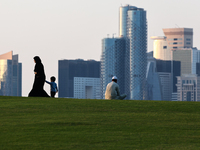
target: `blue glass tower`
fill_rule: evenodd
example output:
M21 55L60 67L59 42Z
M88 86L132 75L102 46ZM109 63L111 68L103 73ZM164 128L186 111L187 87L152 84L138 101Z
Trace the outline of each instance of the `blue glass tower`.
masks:
M125 77L124 79L125 73L125 43L126 43L124 38L106 38L102 40L102 46L101 65L101 98L105 98L105 93L106 87L109 82L111 82L111 78L114 76L117 76L118 78L118 85L119 83L121 93L124 93L125 89L125 85L124 83Z
M126 89L126 93L128 93L128 98L134 100L141 100L146 99L146 76L147 56L147 31L146 10L145 12L144 9L134 7L124 6L129 8L127 11L127 22L126 26L127 32L125 38L126 36L126 60L127 58L126 65L126 82L125 86L127 87Z

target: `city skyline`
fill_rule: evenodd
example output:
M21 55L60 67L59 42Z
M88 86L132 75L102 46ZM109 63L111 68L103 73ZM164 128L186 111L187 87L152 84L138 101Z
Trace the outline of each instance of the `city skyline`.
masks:
M8 52L12 50L15 53L19 54L19 60L22 64L22 95L27 96L32 87L34 76L33 72L34 66L33 57L36 55L40 56L45 67L45 71L47 80L53 75L58 76L58 60L63 59L75 59L79 58L86 59L93 59L99 61L101 52L101 39L109 34L109 38L113 36L118 37L119 20L118 11L120 6L128 4L138 7L143 8L147 11L148 29L148 51L153 51L153 41L149 38L152 36L163 36L162 29L165 28L184 27L189 28L193 28L194 36L193 46L198 48L200 45L198 41L200 35L200 31L198 17L199 12L198 7L200 3L199 1L195 0L189 3L185 0L177 0L175 4L174 1L170 0L166 2L161 2L157 0L153 1L143 0L145 1L126 1L122 2L117 0L111 0L98 2L94 2L89 0L83 2L81 1L65 2L64 0L56 1L51 0L47 1L32 0L28 1L20 0L16 1L12 0L8 0L0 3L0 13L2 21L0 31L0 44L1 54ZM49 86L45 84L45 90L49 92Z

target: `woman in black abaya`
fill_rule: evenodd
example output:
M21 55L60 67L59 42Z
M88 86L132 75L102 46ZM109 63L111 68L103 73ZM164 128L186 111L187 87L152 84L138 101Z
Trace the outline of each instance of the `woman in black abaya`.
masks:
M45 82L45 78L46 78L43 65L40 58L38 57L40 56L35 56L34 59L35 64L36 62L34 72L35 73L35 77L32 90L30 92L28 96L31 97L49 97L49 96L43 88Z

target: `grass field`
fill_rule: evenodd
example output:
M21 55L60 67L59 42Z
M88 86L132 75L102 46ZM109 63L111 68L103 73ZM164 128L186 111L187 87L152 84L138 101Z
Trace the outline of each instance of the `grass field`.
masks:
M176 149L185 150L200 149L200 102L181 102L155 101L101 100L88 100L66 99L12 97L0 97L0 150L14 149L21 150L25 149L46 150L57 149L55 150L63 149L106 150L143 149L176 150Z

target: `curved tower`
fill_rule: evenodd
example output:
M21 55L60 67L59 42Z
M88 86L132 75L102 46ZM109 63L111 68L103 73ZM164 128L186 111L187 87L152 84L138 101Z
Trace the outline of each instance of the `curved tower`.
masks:
M134 6L126 5L127 6L122 6L120 7L119 16L119 35L125 37L127 36L127 27L126 29L127 25L127 12L129 9L138 8Z
M126 30L127 28L126 46L127 44L126 50L127 60L126 69L129 73L127 77L126 83L127 91L126 93L129 93L129 99L136 100L141 100L146 99L146 77L147 57L147 30L146 11L143 10L145 9L139 8L130 8L127 12L127 23Z

